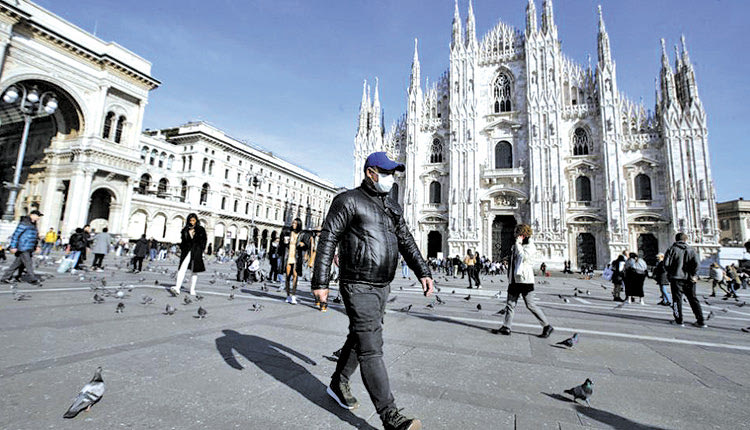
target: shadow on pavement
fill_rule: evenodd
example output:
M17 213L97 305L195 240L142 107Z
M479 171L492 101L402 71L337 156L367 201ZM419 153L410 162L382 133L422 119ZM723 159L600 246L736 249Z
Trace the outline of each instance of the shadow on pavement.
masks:
M576 404L575 408L578 413L599 422L610 426L615 429L630 430L666 430L666 428L646 425L638 423L624 417L604 410Z
M240 370L244 368L235 357L235 352L246 358L275 379L301 394L311 402L335 415L343 421L357 428L368 429L375 429L363 419L340 407L326 393L326 386L322 383L303 366L293 361L290 356L295 357L311 365L318 365L312 359L290 348L262 337L251 335L245 335L233 330L222 330L224 336L220 337L215 340L217 350L228 365L235 369Z

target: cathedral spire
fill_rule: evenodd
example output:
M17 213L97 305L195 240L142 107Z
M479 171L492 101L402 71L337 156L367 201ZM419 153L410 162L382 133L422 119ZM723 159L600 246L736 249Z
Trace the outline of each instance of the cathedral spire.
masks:
M418 55L418 40L419 39L415 38L414 45L414 53L411 71L410 83L409 92L415 92L419 90L421 80L420 71L420 65Z
M674 75L669 62L664 39L661 39L662 51L661 87L662 101L664 106L668 106L671 104L677 105L676 90L674 79Z
M599 25L598 42L598 58L600 65L610 64L612 60L611 57L610 43L608 35L603 18L601 5L599 5L598 8Z
M681 34L682 55L682 60L685 65L689 65L692 66L689 56L685 38L684 33L682 36Z
M681 70L683 65L678 46L677 44L674 45L675 61L675 74L679 74Z
M376 78L376 82L374 95L373 108L380 109L379 92L379 80L377 76Z
M461 19L458 4L458 0L455 0L454 16L452 26L453 24L452 37L452 48L458 47L462 46L463 42L463 38L462 29Z
M542 33L551 35L556 38L557 34L557 29L554 20L552 1L550 0L544 0L543 4L542 19Z
M363 82L362 100L360 106L359 118L358 127L358 134L367 134L367 120L369 109L368 99L367 92L367 83L366 78Z
M476 46L476 27L474 14L473 9L472 0L469 0L468 12L467 16L466 25L466 42L467 46Z
M534 0L528 0L526 11L526 31L527 35L537 31L537 14L535 5Z
M376 76L376 82L371 111L371 132L375 134L377 140L377 135L383 135L382 124L381 109L379 97L379 81Z

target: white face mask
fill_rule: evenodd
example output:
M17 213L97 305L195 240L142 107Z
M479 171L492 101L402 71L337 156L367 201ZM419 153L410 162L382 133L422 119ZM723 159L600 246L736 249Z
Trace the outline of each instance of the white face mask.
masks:
M379 193L389 193L395 181L394 175L390 175L379 173L379 178L378 182L374 182L374 186Z

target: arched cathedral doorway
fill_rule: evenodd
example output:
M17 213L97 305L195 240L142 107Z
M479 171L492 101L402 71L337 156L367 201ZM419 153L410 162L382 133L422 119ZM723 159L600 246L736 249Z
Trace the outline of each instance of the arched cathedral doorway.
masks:
M638 253L640 257L644 259L648 266L655 266L657 261L656 256L659 253L658 240L652 233L648 233L638 235L637 243Z
M517 222L514 216L510 215L499 215L494 218L492 225L492 257L493 261L500 261L509 257L511 248L514 243L513 235Z
M594 235L590 233L580 233L577 238L577 264L580 269L585 265L590 265L595 268L596 266L596 241Z
M427 254L428 258L432 258L437 257L438 253L442 251L442 236L440 232L432 230L428 234L428 250Z
M100 231L105 227L109 227L109 220L111 204L113 199L111 192L103 188L99 188L92 193L90 203L89 212L87 218L87 223L91 225L92 229Z

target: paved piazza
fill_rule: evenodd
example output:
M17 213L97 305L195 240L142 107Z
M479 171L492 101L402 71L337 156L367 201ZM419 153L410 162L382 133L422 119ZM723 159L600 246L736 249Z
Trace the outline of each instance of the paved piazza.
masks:
M267 292L257 283L238 289L233 301L228 300L235 273L233 263L211 263L199 282L200 305L208 311L207 319L196 319L197 304L182 305L184 295L172 299L165 289L177 264L173 261L148 264L150 270L135 275L115 266L126 260L109 255L106 272L56 275L53 261L39 269L51 277L41 287L19 284L17 289L32 296L29 301L14 301L8 285L0 293L0 339L6 351L0 358L0 383L3 389L0 419L1 429L103 429L107 428L168 429L309 429L382 428L358 374L353 380L353 391L363 406L349 414L329 399L324 391L335 364L329 356L343 344L348 324L341 305L333 304L327 314L315 310L309 296L309 283L301 282L300 305L289 306L273 285ZM465 281L437 276L440 298L447 303L428 308L435 298L423 298L413 280L396 279L385 319L385 358L397 403L405 412L421 418L426 429L571 429L575 428L660 429L734 429L746 426L750 396L750 336L739 329L750 325L750 307L741 307L733 301L712 300L703 310L713 312L708 329L671 327L669 309L657 305L657 288L647 279L647 305L615 306L608 283L571 276L547 278L550 283L537 286L542 307L556 329L550 340L537 338L540 328L527 310L520 305L511 338L489 332L500 325L499 311L505 298L495 295L507 285L498 278L485 278L482 290L467 290ZM108 388L99 404L71 421L61 417L99 365ZM588 377L595 381L591 407L569 401L563 390L581 383ZM577 331L580 343L570 351L554 345ZM95 304L91 298L106 279L105 303ZM133 289L118 300L115 294L120 283ZM162 314L167 303L179 308L174 317ZM144 295L154 297L155 305L140 304ZM123 313L114 313L119 300L126 305ZM707 295L707 283L700 283L700 294ZM414 307L407 313L398 310L410 304ZM584 292L574 298L574 287ZM745 289L740 299L750 301Z

